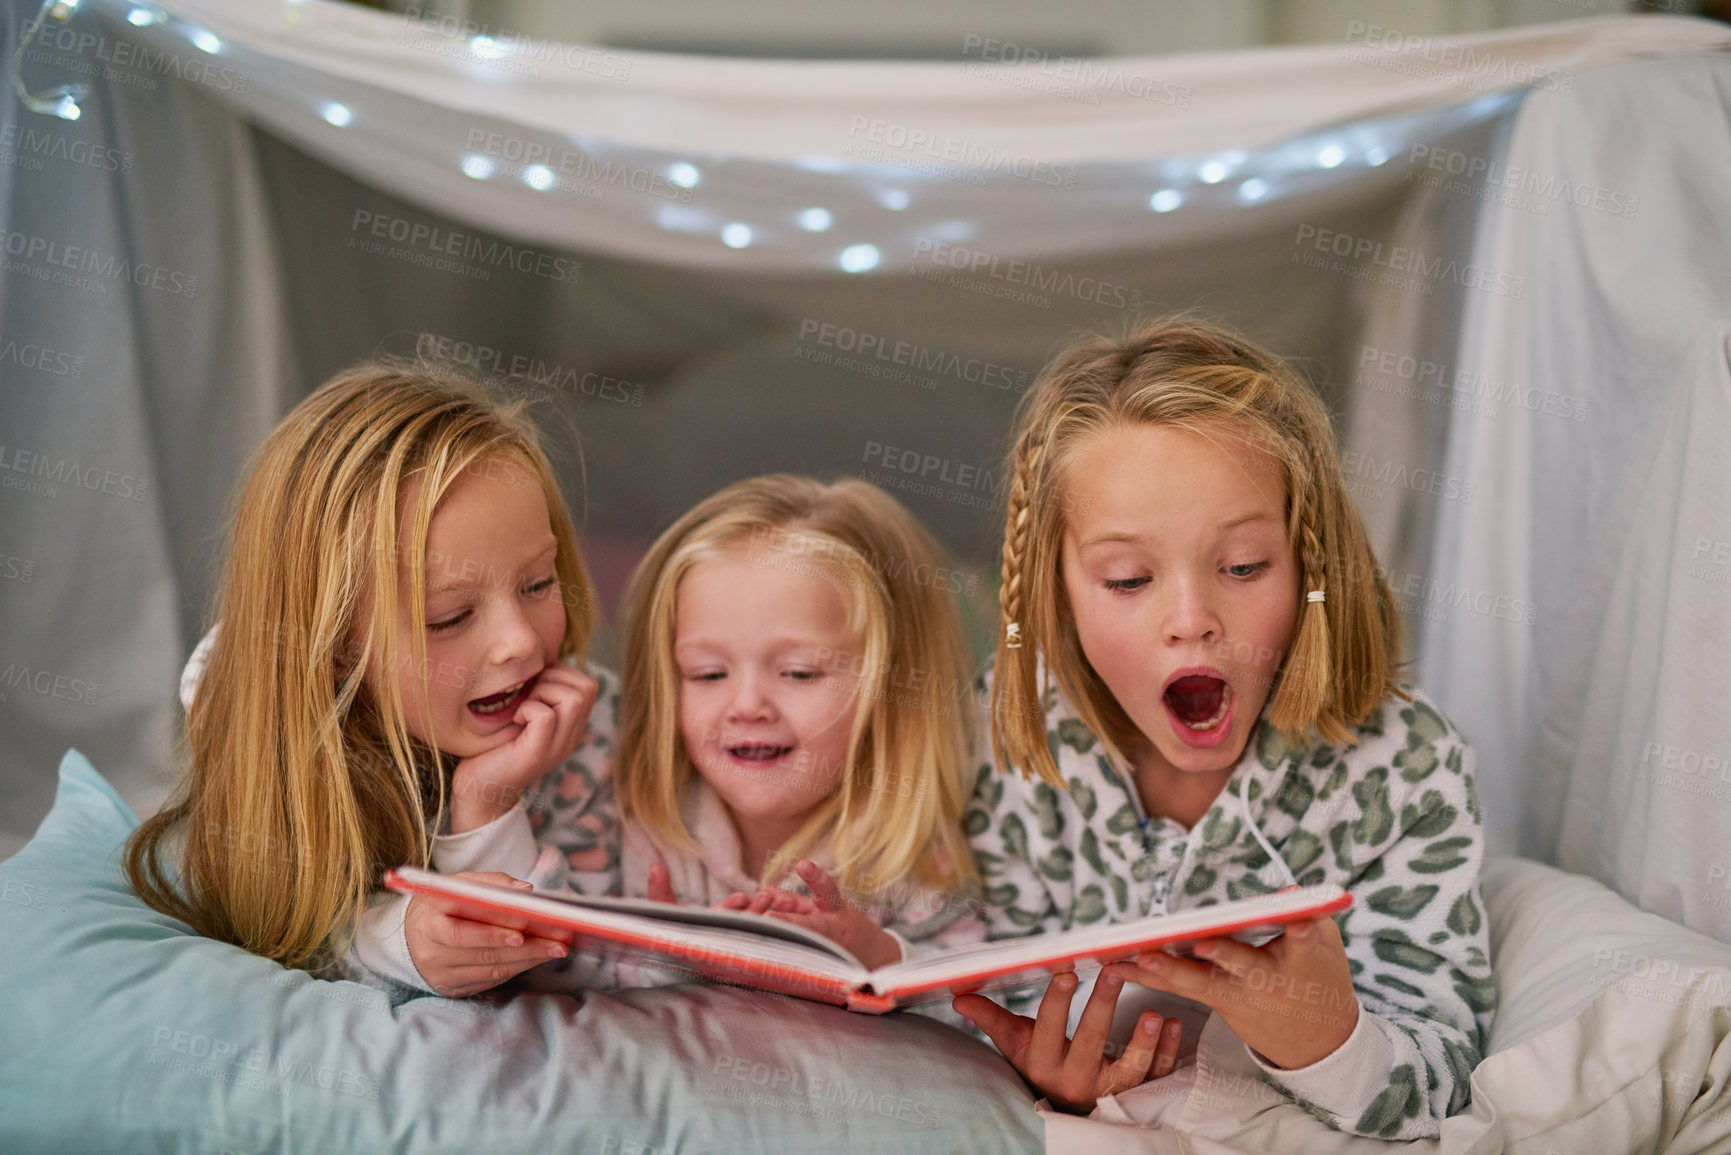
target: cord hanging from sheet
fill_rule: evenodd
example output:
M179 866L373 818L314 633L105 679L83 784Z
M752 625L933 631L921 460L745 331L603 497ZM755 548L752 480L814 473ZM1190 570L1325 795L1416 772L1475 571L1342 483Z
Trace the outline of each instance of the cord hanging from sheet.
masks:
M52 20L60 24L69 24L73 14L77 11L79 0L44 0L35 18L28 24L15 52L13 67L13 85L23 103L30 111L67 120L78 120L81 114L80 103L90 93L89 85L80 83L65 84L33 94L24 83L26 54L46 20Z

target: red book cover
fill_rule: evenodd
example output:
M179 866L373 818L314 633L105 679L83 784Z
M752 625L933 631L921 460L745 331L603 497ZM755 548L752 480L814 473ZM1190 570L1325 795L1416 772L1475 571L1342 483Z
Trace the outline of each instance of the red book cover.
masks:
M866 1013L881 1013L913 1003L1040 981L1051 973L1130 958L1143 950L1164 949L1178 953L1200 939L1229 936L1257 944L1275 936L1291 921L1334 914L1351 906L1351 896L1339 886L1299 889L1128 922L1087 926L1066 932L971 945L872 970L834 942L787 922L761 915L637 899L593 898L564 893L529 892L486 886L407 866L387 872L385 883L392 890L423 897L448 914L527 931L597 953L623 953L668 963L695 976L830 1003Z

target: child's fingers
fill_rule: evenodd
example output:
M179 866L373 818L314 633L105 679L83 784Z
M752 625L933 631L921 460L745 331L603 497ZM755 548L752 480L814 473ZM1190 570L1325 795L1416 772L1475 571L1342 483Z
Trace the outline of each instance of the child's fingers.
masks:
M977 1025L1005 1057L1020 1068L1019 1057L1025 1048L1034 1026L1031 1020L1013 1013L984 996L976 994L963 994L952 999L952 1009Z
M1028 1055L1030 1068L1042 1071L1057 1071L1062 1065L1068 1043L1067 1028L1070 1005L1079 981L1074 972L1064 972L1054 976L1049 983L1039 1006L1030 1042Z
M774 895L767 889L763 889L752 896L745 909L748 913L763 914L768 911L774 900Z
M1174 957L1156 949L1139 955L1135 964L1126 966L1124 972L1126 979L1151 989L1169 992L1206 1003L1210 985L1217 972L1215 967L1205 962L1200 963Z
M441 994L466 996L490 989L529 969L549 961L548 957L544 954L525 957L501 956L474 963L453 965L445 968L434 986Z
M564 956L569 953L564 944L518 930L441 914L429 929L429 936L433 941L454 949L499 952L502 959L520 947L544 959Z
M1160 1032L1160 1040L1157 1048L1153 1065L1153 1076L1163 1077L1171 1072L1176 1065L1182 1037L1182 1022L1175 1018L1166 1021Z
M1121 967L1109 966L1102 970L1078 1021L1065 1062L1074 1072L1087 1073L1097 1069L1109 1036L1116 1006L1124 981Z
M560 681L549 682L543 677L532 690L530 700L542 702L554 711L555 723L549 744L559 751L567 751L574 748L587 721L588 710L593 702L583 687Z
M716 908L737 911L742 911L746 909L752 897L742 892L734 892L715 904Z
M1147 1011L1141 1016L1122 1056L1107 1069L1101 1094L1112 1094L1145 1082L1154 1067L1158 1048L1163 1041L1161 1030L1163 1020L1157 1012Z
M772 903L772 910L778 912L787 912L812 915L811 914L827 913L826 908L811 898L775 888Z
M510 889L527 890L533 889L533 884L504 872L494 871L466 871L453 874L454 878Z
M1246 978L1253 972L1265 969L1269 966L1270 958L1266 952L1229 938L1216 938L1204 940L1196 944L1194 951L1197 957L1212 963L1235 977Z
M833 911L842 909L846 904L839 887L831 876L820 866L806 858L797 865L797 872L810 890L813 898L820 908Z

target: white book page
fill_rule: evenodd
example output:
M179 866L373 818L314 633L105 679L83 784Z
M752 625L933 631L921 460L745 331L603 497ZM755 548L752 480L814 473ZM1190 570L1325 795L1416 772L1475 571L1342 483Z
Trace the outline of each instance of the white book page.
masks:
M1158 917L1073 930L1059 935L1032 935L1014 940L975 944L871 971L872 989L880 993L894 993L897 989L950 980L964 980L983 971L1036 969L1055 956L1083 956L1121 951L1128 945L1168 936L1178 942L1209 937L1221 926L1262 919L1272 920L1336 900L1346 892L1336 884L1225 903ZM1271 927L1253 925L1232 935L1248 941L1267 941Z

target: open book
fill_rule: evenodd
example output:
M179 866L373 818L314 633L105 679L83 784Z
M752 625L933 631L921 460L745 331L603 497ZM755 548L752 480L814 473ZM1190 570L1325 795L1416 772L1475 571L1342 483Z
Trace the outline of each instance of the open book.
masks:
M402 893L423 896L448 913L569 943L584 938L581 949L652 957L699 977L773 991L875 1014L956 994L1023 985L1045 979L1050 973L1133 957L1140 950L1162 948L1177 953L1203 938L1228 936L1258 944L1276 936L1287 922L1335 913L1351 905L1351 896L1337 885L1277 893L1130 922L1086 926L1066 932L971 945L871 970L833 941L791 923L761 915L637 899L602 898L507 890L406 866L386 872L385 885Z

